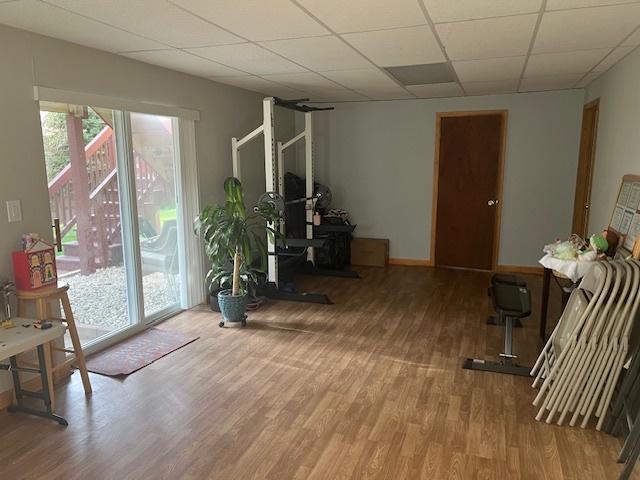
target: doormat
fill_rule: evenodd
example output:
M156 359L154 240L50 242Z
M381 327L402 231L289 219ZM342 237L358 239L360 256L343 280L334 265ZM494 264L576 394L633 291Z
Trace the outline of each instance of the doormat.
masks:
M159 329L151 328L104 350L88 357L86 361L88 371L109 376L126 376L152 363L166 355L198 339L199 337Z

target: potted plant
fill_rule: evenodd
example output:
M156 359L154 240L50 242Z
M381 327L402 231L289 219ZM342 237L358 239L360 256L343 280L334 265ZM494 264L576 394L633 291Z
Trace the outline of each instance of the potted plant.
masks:
M267 252L264 235L279 236L279 232L266 224L281 220L281 214L273 202L261 200L250 212L245 206L241 183L237 178L229 177L223 182L226 200L224 205L207 206L195 220L195 231L204 241L206 253L211 263L211 267L206 277L210 294L215 296L224 320L219 325L237 326L246 324L246 311L249 295L254 293L259 278L265 274L267 259Z

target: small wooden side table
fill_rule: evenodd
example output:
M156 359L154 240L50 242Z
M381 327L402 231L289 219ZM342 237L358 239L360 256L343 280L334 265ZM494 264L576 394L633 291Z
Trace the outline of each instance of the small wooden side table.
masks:
M546 327L547 323L548 306L551 278L552 276L561 290L561 310L563 312L571 293L578 285L580 281L576 282L572 282L569 278L555 272L551 269L545 267L543 274L543 282L541 299L540 330L539 334L542 341L546 343L547 337Z
M18 303L18 317L25 317L25 307L28 302L34 302L36 310L36 319L43 321L59 321L65 324L69 332L73 349L50 347L49 352L52 368L47 372L49 387L51 394L52 408L55 408L55 400L53 380L55 372L76 361L86 395L93 391L86 366L85 359L67 292L70 286L61 283L56 286L47 287L32 291L17 291L16 295ZM65 318L56 318L51 315L50 304L55 301L61 303ZM65 361L55 366L53 360L53 351L62 351L65 355ZM67 353L72 355L67 357Z

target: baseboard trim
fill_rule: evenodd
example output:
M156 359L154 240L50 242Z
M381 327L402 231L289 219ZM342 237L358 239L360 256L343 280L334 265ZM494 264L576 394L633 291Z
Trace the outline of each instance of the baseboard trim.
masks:
M14 393L13 388L0 393L0 410L6 409L14 403ZM27 380L21 379L21 384L24 389L37 391L41 389L42 385L39 377L37 376ZM54 373L54 384L65 378L69 377L71 374L71 366L67 366Z
M542 275L544 270L543 267L526 266L508 265L499 265L495 268L497 272L512 273L528 274L533 275Z
M390 265L413 266L434 266L430 259L420 259L398 258L389 258L388 263Z
M544 270L543 267L510 265L497 265L495 270L496 272L513 273L536 275L542 275ZM405 266L433 267L434 266L433 262L429 259L392 258L388 258L388 265Z

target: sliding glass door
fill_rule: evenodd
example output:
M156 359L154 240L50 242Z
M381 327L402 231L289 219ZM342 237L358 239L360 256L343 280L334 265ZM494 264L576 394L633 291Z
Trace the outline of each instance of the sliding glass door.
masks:
M83 345L91 348L105 341L123 337L153 321L179 311L181 294L180 257L183 253L179 206L176 201L176 172L179 161L177 147L177 121L173 118L73 105L42 102L41 117L52 219L59 219L62 250L56 255L59 278L70 285L69 295Z
M145 319L150 320L176 311L180 304L180 265L179 258L181 251L178 233L178 206L176 200L176 156L174 124L172 118L138 113L131 113L130 117L138 218L139 245L141 262L143 303Z

